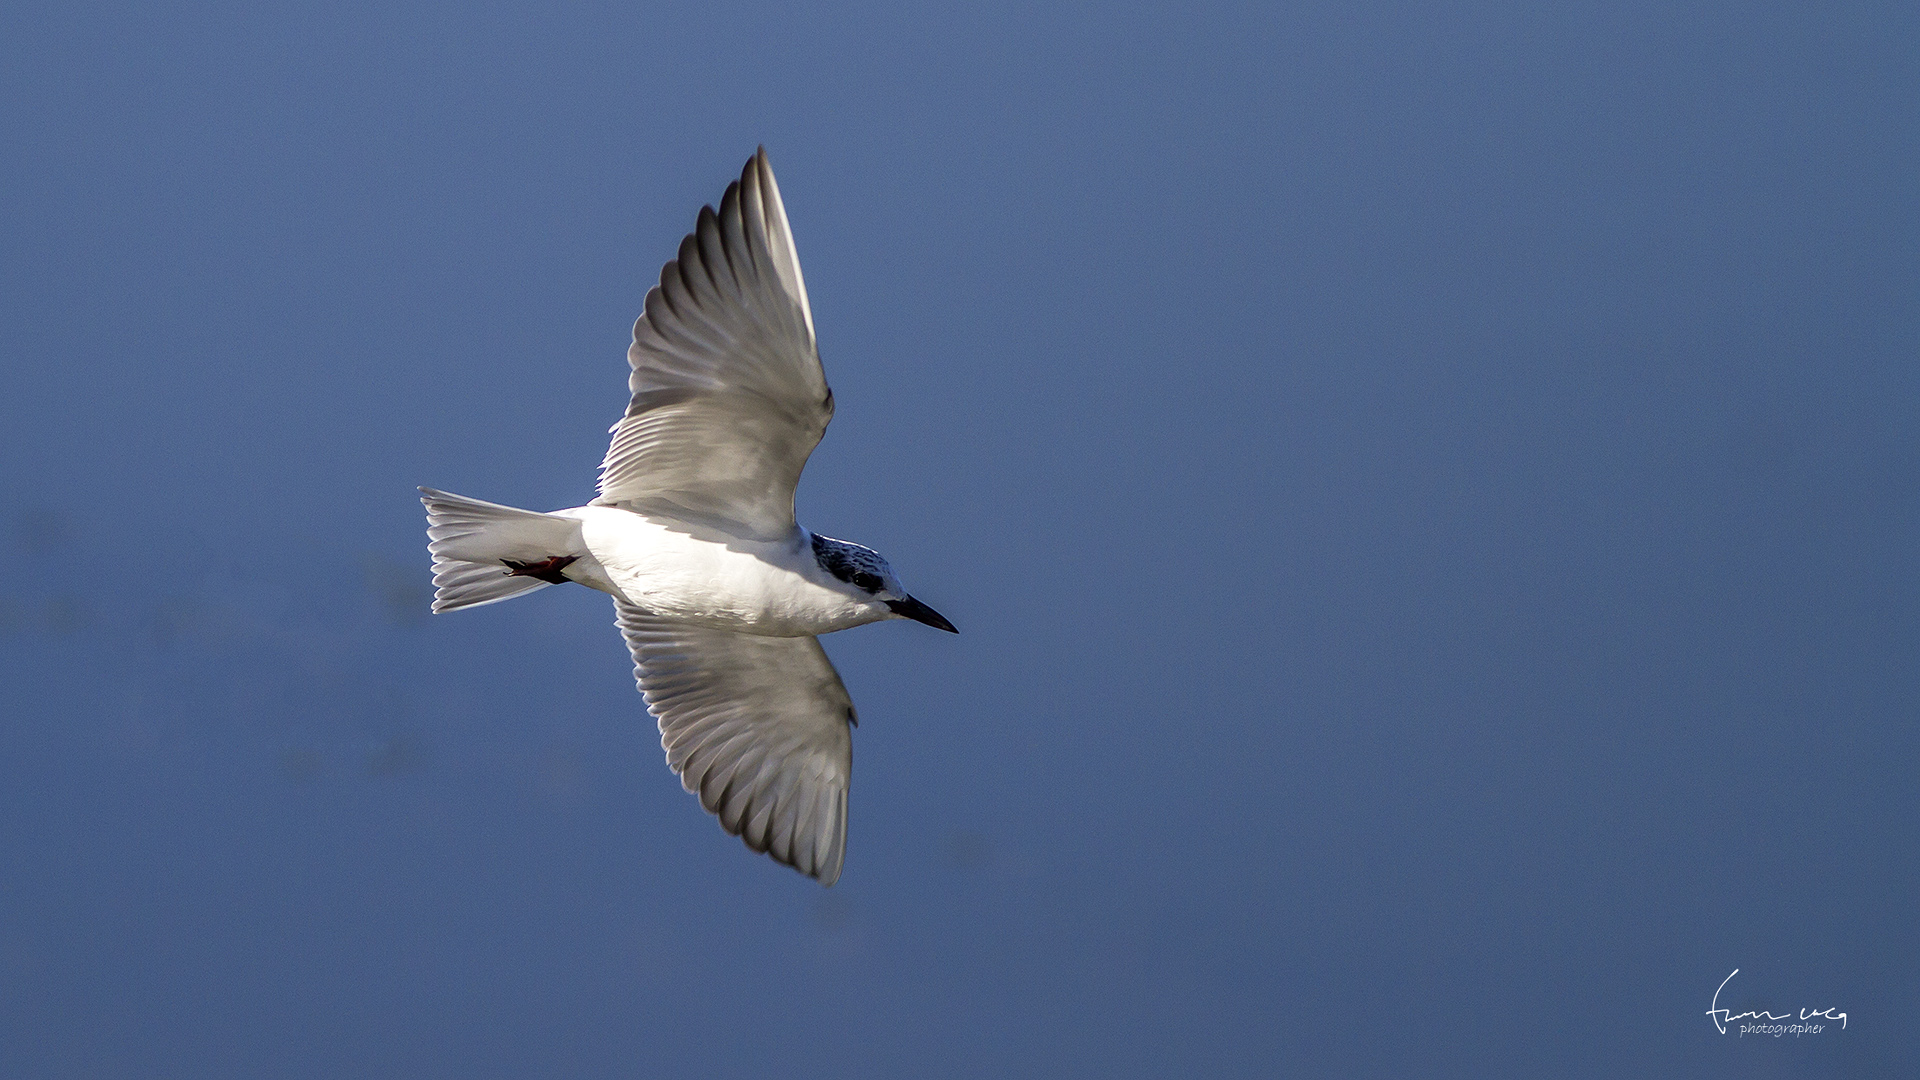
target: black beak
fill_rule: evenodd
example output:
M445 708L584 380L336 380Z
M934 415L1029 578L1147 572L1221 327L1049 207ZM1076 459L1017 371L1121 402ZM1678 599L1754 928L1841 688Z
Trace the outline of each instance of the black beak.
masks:
M896 614L951 633L958 633L957 629L943 616L918 600L909 597L903 600L889 600L884 602Z

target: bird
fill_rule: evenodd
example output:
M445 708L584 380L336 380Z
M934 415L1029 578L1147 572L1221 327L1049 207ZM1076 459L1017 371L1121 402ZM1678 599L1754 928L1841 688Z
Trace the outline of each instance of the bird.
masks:
M888 561L871 548L811 532L796 522L795 485L836 408L820 362L809 301L784 205L763 145L714 207L706 205L644 301L628 353L630 398L601 466L596 497L586 505L549 512L524 510L423 487L436 614L489 605L569 581L610 594L648 712L657 722L668 765L724 828L751 848L831 887L844 867L854 703L817 638L824 634L882 620L905 619L957 634L954 624L905 590Z

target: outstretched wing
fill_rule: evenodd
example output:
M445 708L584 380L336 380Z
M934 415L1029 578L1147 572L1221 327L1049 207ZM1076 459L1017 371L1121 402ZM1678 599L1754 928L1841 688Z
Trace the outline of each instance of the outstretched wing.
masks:
M805 287L783 204L763 147L726 191L718 211L703 206L696 224L647 296L629 353L631 402L614 435L601 469L599 504L718 519L757 539L775 539L794 528L793 495L800 473L832 416L832 398L820 366Z
M770 637L732 633L657 617L616 598L617 620L634 658L636 681L660 729L669 765L729 833L740 836L747 846L832 886L843 866L854 710L847 692L816 638Z

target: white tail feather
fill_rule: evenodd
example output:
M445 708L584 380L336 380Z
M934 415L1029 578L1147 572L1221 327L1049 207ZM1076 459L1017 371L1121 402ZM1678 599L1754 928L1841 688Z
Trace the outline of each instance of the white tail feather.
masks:
M435 592L432 610L437 613L494 603L545 587L548 583L532 576L511 576L504 561L536 563L555 556L578 555L583 552L577 520L504 506L422 487L422 500L429 518L428 532Z

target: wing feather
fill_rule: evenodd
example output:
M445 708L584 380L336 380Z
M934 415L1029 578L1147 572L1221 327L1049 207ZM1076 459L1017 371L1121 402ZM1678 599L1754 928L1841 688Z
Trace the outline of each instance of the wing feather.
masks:
M636 679L651 714L657 719L668 764L728 832L740 836L746 845L831 886L844 864L846 795L850 783L852 702L817 638L744 635L660 618L616 598L617 621L634 659Z
M819 361L808 299L784 206L763 148L746 165L739 180L729 185L717 211L706 206L645 300L629 352L631 400L603 460L597 504L718 520L744 536L772 540L793 530L793 493L802 469L832 417L832 400Z

